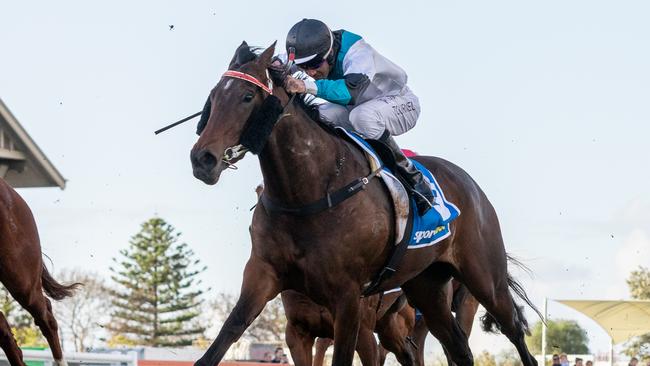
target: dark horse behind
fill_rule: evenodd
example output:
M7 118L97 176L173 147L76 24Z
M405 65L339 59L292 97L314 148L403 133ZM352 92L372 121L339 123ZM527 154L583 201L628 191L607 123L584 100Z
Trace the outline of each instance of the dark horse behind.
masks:
M0 281L16 301L31 314L35 322L45 337L50 347L57 366L66 366L59 339L57 322L53 314L50 300L45 297L43 291L51 298L55 300L61 300L72 295L78 284L65 286L60 284L52 277L43 263L38 231L31 211L23 199L4 180L0 178ZM22 353L13 336L10 325L4 315L0 311L0 346L4 351L11 366L23 366Z
M197 364L211 366L218 364L232 343L236 341L270 300L283 290L290 289L303 293L330 311L334 318L334 344L333 365L351 366L360 322L360 298L366 286L384 266L392 250L395 239L393 204L383 184L375 178L359 193L331 208L308 215L296 215L279 212L259 203L255 210L251 227L252 243L251 255L245 267L240 298L211 346ZM235 52L228 71L211 92L209 118L191 154L194 176L208 184L216 184L225 168L243 157L241 146L244 131L254 130L263 143L255 142L251 151L258 154L264 181L266 199L283 207L298 208L322 199L325 195L371 173L364 155L349 143L336 136L312 118L298 100L290 99L278 80L272 86L268 71L274 51L274 45L256 56L245 42ZM411 304L421 310L430 331L441 342L456 365L472 365L473 359L466 336L451 312L444 295L444 288L452 276L462 282L489 313L489 317L516 347L524 365L536 366L537 362L527 349L524 339L528 326L522 310L515 302L510 291L511 286L529 305L534 306L507 273L507 259L496 213L484 193L466 172L457 166L439 158L418 155L417 159L431 171L445 190L446 198L458 206L463 214L452 224L451 236L436 245L408 251L402 259L399 269L377 289L381 292L401 285Z

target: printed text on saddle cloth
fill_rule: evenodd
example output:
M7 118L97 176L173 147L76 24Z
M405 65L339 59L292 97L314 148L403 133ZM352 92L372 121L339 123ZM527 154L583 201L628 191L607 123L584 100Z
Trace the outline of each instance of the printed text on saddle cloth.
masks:
M421 171L431 188L434 199L433 208L427 211L423 216L419 216L416 209L412 209L404 211L398 208L405 207L415 207L415 203L408 195L406 190L390 171L384 168L381 172L380 176L390 192L396 211L396 235L398 243L404 235L409 235L409 249L419 248L436 244L450 235L450 223L460 215L460 211L456 206L445 199L444 194L435 177L421 164L415 160L412 160L415 167ZM371 166L383 166L381 160L369 144L359 136L340 127L335 128L365 152ZM405 233L407 219L409 214L414 215L411 233ZM406 156L410 158L417 155L414 151L403 150Z

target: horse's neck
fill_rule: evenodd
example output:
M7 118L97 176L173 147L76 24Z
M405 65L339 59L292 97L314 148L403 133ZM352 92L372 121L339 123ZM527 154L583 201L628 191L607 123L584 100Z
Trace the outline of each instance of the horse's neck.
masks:
M304 111L292 104L288 109L290 115L284 118L276 125L260 158L266 193L273 199L290 206L298 206L312 202L323 197L329 186L336 179L341 176L341 166L347 159L351 159L350 151L346 145L309 119Z

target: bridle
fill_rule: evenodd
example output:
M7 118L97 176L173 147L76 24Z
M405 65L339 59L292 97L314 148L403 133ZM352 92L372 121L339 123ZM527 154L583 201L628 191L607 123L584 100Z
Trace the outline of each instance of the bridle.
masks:
M274 94L273 93L273 83L267 68L266 72L266 76L268 81L266 85L252 75L243 72L232 70L227 70L221 77L228 77L240 79L246 81L255 85L259 87L270 95Z
M273 95L273 82L268 70L266 69L267 84L264 83L252 75L240 71L228 70L221 76L224 77L234 78L246 81L260 88L271 96ZM250 150L240 143L236 145L232 146L225 149L221 160L226 164L229 169L238 169L232 162L245 154ZM274 122L276 123L285 116L289 116L285 112L286 109L291 103L296 94L293 94L286 105L283 107L282 112Z

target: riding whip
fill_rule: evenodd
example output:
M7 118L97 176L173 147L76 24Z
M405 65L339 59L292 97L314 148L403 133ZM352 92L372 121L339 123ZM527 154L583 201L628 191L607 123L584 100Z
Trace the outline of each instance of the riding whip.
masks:
M176 126L181 124L194 118L200 115L201 115L202 111L200 111L196 113L191 115L171 124L159 129L154 132L156 135L161 133Z

